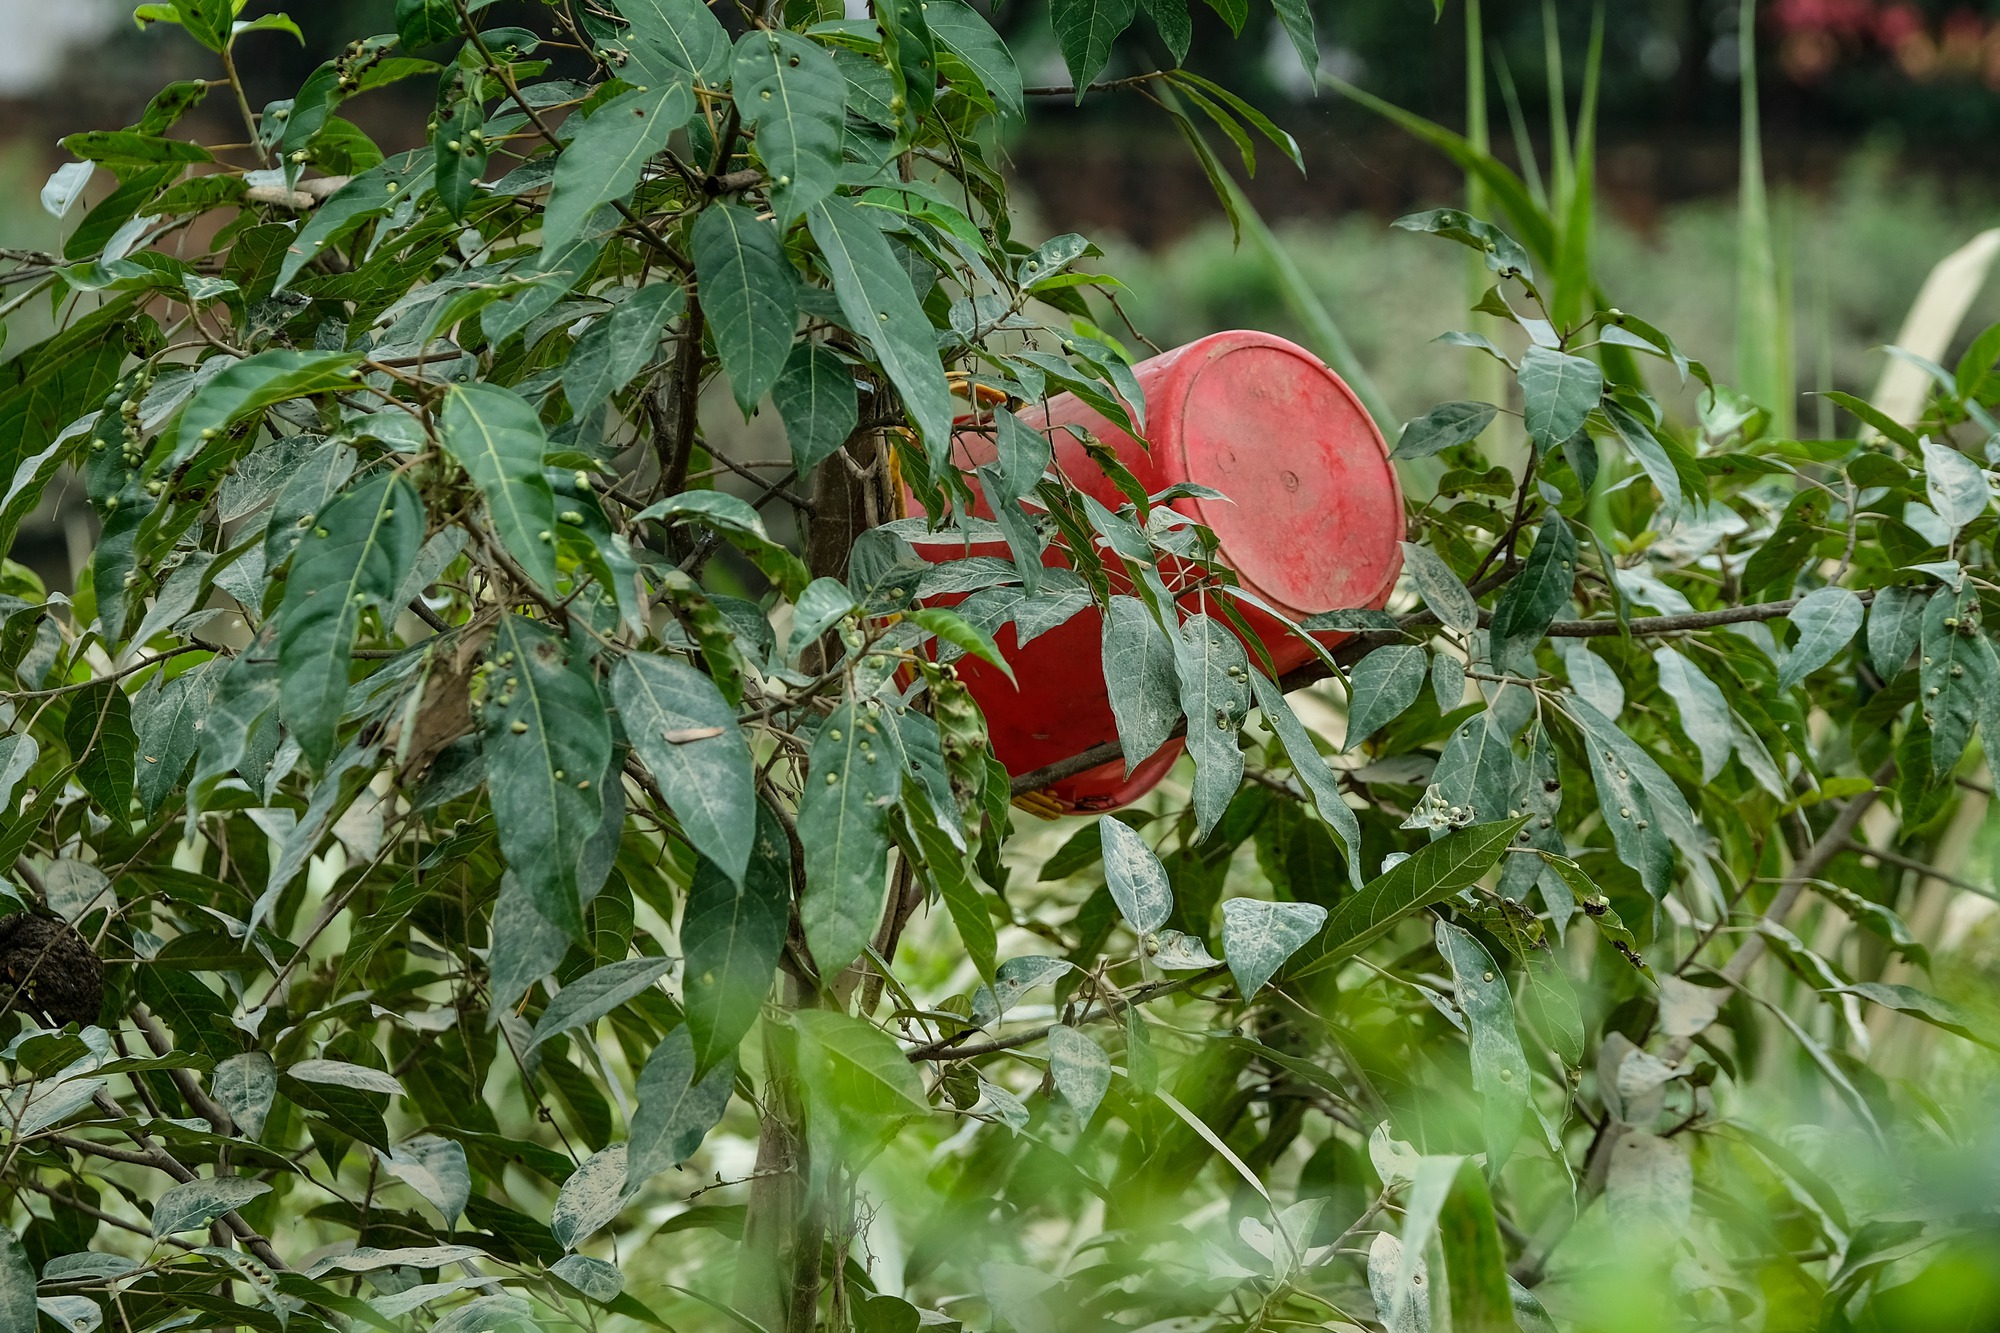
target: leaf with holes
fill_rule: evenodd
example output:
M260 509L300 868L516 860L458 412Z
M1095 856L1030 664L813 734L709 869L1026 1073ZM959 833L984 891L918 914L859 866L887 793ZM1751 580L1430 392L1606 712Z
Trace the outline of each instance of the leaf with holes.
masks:
M778 223L785 226L832 194L840 176L842 136L846 113L846 81L827 49L800 35L779 30L750 31L737 40L732 60L732 94L741 120L755 130L757 151L771 180L770 201Z

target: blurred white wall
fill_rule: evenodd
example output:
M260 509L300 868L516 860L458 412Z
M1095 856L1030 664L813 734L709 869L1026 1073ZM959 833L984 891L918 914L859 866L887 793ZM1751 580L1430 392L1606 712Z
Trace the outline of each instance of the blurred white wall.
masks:
M102 34L129 12L130 6L117 0L0 0L0 32L6 33L6 40L0 43L0 97L23 97L41 90L60 70L60 58L66 50Z

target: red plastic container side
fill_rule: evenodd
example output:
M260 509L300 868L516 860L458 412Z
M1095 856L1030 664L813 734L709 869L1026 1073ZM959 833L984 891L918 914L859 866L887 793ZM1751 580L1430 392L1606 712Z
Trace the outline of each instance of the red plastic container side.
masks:
M1327 610L1383 607L1400 570L1404 517L1400 488L1382 436L1348 386L1312 354L1281 338L1250 330L1215 334L1141 363L1134 370L1145 396L1144 424L1151 451L1070 394L1020 414L1033 427L1077 425L1111 448L1150 494L1182 481L1213 488L1229 498L1180 500L1173 506L1216 532L1222 557L1247 589L1295 620ZM1088 609L1021 648L1010 625L996 640L1021 681L1018 689L997 670L972 658L960 659L960 674L985 712L997 757L1017 776L1082 753L1117 736L1101 665L1101 619ZM1139 798L1165 776L1183 747L1177 740L1127 774L1120 760L1052 784L1044 794L1066 810L1108 810ZM1056 431L1052 463L1078 488L1114 510L1127 501L1069 432ZM1245 605L1242 610L1281 673L1302 665L1313 651L1272 619ZM991 462L995 447L987 435L967 433L956 439L962 463ZM918 552L942 562L968 554L961 539L917 543ZM973 553L1006 555L1005 544L974 544ZM1346 636L1317 635L1329 647Z

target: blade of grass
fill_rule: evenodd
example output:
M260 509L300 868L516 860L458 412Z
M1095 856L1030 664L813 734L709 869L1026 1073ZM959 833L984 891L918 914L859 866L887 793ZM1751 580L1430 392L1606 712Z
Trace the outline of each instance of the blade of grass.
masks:
M1542 8L1545 72L1548 95L1555 212L1559 215L1566 213L1573 182L1573 167L1560 33L1554 0L1543 0Z
M1737 379L1746 394L1772 412L1772 430L1782 437L1793 434L1794 398L1788 330L1781 321L1771 220L1763 167L1756 48L1756 0L1740 0L1738 29L1741 95L1741 122L1737 342Z
M1493 43L1491 53L1496 75L1508 114L1511 132L1521 165L1521 173L1529 193L1537 205L1546 210L1549 201L1510 65L1498 43Z
M1972 304L1982 290L2000 254L2000 228L1985 231L1938 263L1928 276L1901 327L1894 345L1934 361L1942 361ZM1914 422L1922 411L1929 382L1923 370L1902 358L1890 357L1870 400L1894 421ZM1863 438L1873 438L1873 428L1863 430Z
M1552 312L1560 326L1570 327L1586 314L1592 291L1591 259L1594 210L1594 168L1596 119L1603 51L1604 9L1601 3L1594 10L1589 49L1570 172L1567 206L1562 216L1561 257L1556 271Z
M1466 0L1465 21L1466 141L1475 152L1491 156L1485 69L1482 0ZM1466 357L1468 400L1503 404L1506 384L1501 365L1490 357ZM1469 305L1478 305L1493 277L1479 254L1468 252L1465 258ZM1490 218L1491 200L1487 185L1475 170L1466 170L1466 209L1473 217ZM1500 339L1500 321L1493 315L1474 315L1473 330L1497 344Z

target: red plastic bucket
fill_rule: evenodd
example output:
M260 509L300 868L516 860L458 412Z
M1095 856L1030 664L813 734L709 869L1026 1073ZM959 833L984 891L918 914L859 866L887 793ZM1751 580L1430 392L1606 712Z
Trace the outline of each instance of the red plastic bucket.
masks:
M1245 587L1295 621L1322 611L1383 607L1400 571L1404 518L1400 488L1382 436L1349 387L1312 354L1285 340L1252 330L1214 334L1134 367L1143 394L1150 450L1068 393L1019 414L1032 427L1078 426L1112 449L1150 495L1182 481L1210 487L1229 498L1177 500L1172 507L1214 530L1222 557ZM973 658L960 659L959 672L985 713L996 755L1016 777L1062 761L1118 737L1101 666L1101 617L1091 608L1020 647L1010 624L996 640L1020 681L1019 689L999 671ZM1042 794L1062 809L1097 812L1134 801L1162 780L1183 749L1176 739L1127 775L1122 759L1053 783ZM1070 432L1053 433L1053 464L1077 488L1114 510L1127 502ZM1245 605L1242 610L1281 673L1302 665L1313 651L1272 619ZM961 463L991 462L995 446L986 434L965 433L956 438ZM941 562L969 554L961 539L916 543L919 554ZM1007 555L1004 544L975 543L971 553ZM1338 633L1315 636L1329 646L1346 637Z

